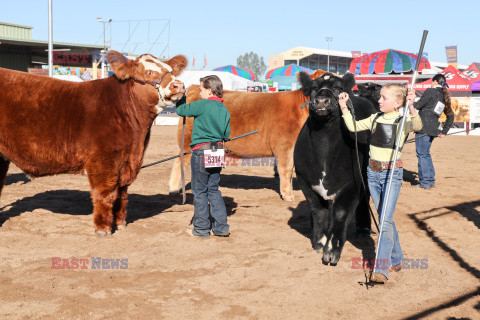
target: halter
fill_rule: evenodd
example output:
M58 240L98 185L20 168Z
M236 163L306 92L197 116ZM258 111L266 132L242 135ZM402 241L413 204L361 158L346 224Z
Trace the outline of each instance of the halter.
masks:
M169 70L162 75L160 79L158 79L151 81L142 81L135 78L134 77L135 82L142 84L142 85L149 84L153 86L158 90L163 79L167 74L171 74L171 72Z
M163 79L167 74L171 74L171 72L169 70L162 75L160 79L156 79L152 81L142 81L135 78L134 77L134 81L143 85L147 84L152 85L157 91L160 87L160 85ZM159 100L160 98L162 102L165 103L165 101L164 96L163 98L161 94L159 94Z
M312 102L313 102L316 97L320 91L325 90L331 92L337 103L338 105L338 96L334 91L329 88L325 87L322 87L312 95L311 95L309 100L308 100L303 104L301 105L300 109L302 109L304 108Z

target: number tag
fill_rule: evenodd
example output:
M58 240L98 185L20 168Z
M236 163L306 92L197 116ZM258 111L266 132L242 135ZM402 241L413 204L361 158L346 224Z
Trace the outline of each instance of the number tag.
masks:
M445 106L441 101L438 101L434 109L434 113L438 116L440 117L444 110Z
M203 163L204 167L207 168L224 167L226 163L225 162L225 153L224 149L217 149L216 151L208 150L204 150Z

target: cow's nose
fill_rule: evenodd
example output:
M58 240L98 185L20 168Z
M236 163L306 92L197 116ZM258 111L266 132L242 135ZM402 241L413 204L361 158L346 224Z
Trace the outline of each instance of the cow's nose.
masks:
M173 89L174 89L178 92L185 92L185 88L183 82L177 81L176 80L173 84Z
M323 108L327 106L330 102L330 99L328 98L321 98L319 99L318 100L318 106L319 108Z

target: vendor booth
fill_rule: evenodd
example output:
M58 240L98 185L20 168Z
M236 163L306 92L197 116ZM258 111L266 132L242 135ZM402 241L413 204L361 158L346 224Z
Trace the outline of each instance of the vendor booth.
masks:
M470 87L470 79L454 67L450 65L441 72L446 77L452 103L452 109L455 115L455 122L471 122L470 103L471 94ZM414 85L414 88L420 95L427 89L431 87L432 80L431 79ZM440 121L445 121L445 115L441 116Z

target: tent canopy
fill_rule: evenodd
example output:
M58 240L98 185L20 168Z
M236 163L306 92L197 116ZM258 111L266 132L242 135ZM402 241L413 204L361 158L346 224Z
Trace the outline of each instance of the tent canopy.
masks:
M384 50L361 56L352 60L350 67L349 72L355 74L388 74L394 72L399 73L408 72L414 70L418 56L414 54L397 50L389 49ZM431 68L430 64L426 58L422 57L419 67L419 72L425 68L429 69Z
M241 91L246 91L247 87L254 85L254 82L246 79L227 72L211 71L185 71L177 78L184 83L186 88L193 84L200 85L200 78L210 75L217 75L222 82L224 90Z
M473 63L462 73L466 76L471 79L472 82L476 82L476 81L480 80L480 63Z
M449 91L470 91L470 79L453 66L450 65L442 71L441 74L444 74L446 79L449 86ZM414 87L415 90L423 91L431 87L432 80L430 79L420 83L415 84Z
M310 74L314 71L308 68L304 67L302 67L294 64L290 64L285 66L270 70L266 73L266 79L271 79L272 77L283 76L295 76L298 71L304 71Z
M231 65L226 65L228 66L225 66L213 69L212 71L228 72L233 74L244 78L248 80L255 81L255 76L253 72L249 70L235 66Z
M471 91L480 91L480 80L472 83L471 84Z

